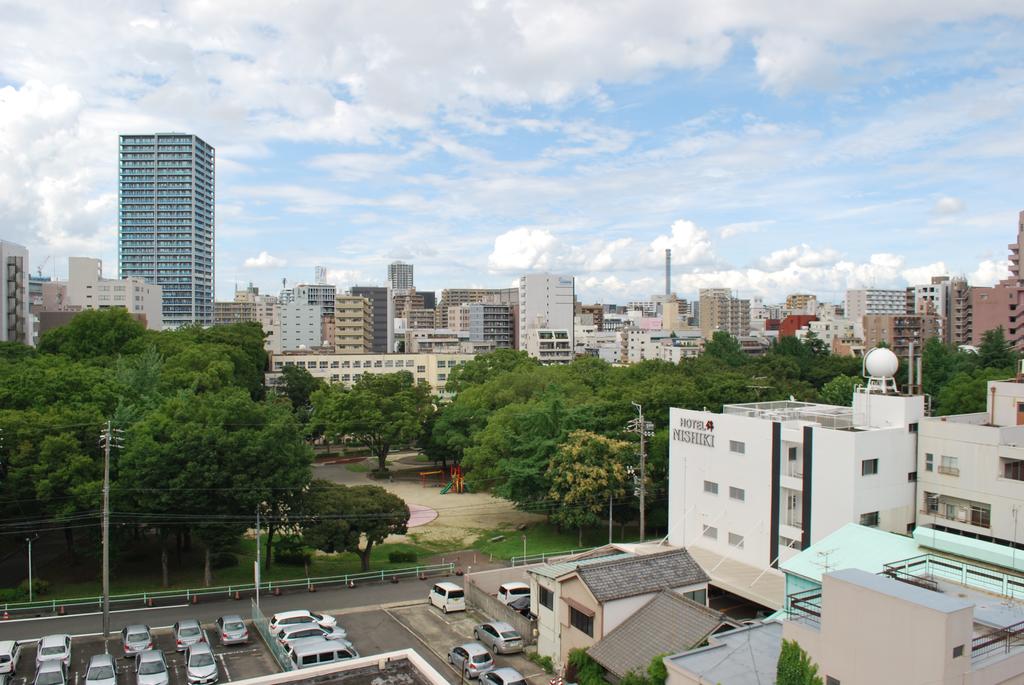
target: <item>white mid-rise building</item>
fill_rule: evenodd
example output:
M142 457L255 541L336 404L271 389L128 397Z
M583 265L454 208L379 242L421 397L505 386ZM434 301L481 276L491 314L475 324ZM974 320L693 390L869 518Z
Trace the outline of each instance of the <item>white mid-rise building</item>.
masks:
M525 275L520 278L519 295L519 348L546 363L567 363L573 360L574 312L574 277L543 273Z
M160 285L147 282L140 278L107 279L102 276L102 263L100 259L80 257L70 257L68 261L69 265L69 275L66 283L65 304L71 308L92 309L125 308L129 313L146 315L147 328L153 330L162 330L162 290Z
M987 412L929 418L921 422L919 430L918 463L919 525L1004 545L1018 546L1024 538L1024 382L1012 380L988 382Z
M0 240L0 266L3 270L0 284L0 341L19 342L28 345L33 344L33 324L30 310L28 250L24 247L11 242Z
M915 487L918 425L924 415L924 397L868 392L862 387L855 393L853 408L792 401L776 401L724 406L722 413L672 408L669 478L669 543L697 550L694 554L706 567L727 558L749 569L769 569L851 521L900 533L911 531L915 520ZM718 570L724 573L736 568L727 565Z
M848 289L846 295L845 313L846 317L855 321L860 321L866 315L878 315L901 314L906 313L907 295L905 290L885 289Z
M460 353L374 354L344 354L310 351L294 351L272 354L269 362L271 370L267 374L267 384L272 386L278 383L282 369L291 366L307 369L310 374L332 384L341 384L349 388L365 374L387 374L405 371L413 376L414 381L427 383L435 394L444 394L447 380L453 369L462 364L473 359L476 355Z
M295 300L279 306L279 347L275 345L273 351L284 351L314 348L322 345L321 335L322 307L318 304L308 304L302 301ZM327 343L333 345L334 340Z

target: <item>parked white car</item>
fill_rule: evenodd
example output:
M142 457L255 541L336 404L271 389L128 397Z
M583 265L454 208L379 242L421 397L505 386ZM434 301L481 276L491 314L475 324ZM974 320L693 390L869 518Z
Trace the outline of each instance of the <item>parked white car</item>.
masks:
M528 597L531 593L529 584L522 582L513 581L507 582L499 586L497 594L497 599L504 604L508 605L513 601L521 597Z
M0 674L14 674L20 659L22 648L22 644L17 641L0 641Z
M454 583L448 582L440 582L433 586L428 596L429 602L434 606L442 610L443 613L448 613L454 611L466 611L465 596L463 588Z

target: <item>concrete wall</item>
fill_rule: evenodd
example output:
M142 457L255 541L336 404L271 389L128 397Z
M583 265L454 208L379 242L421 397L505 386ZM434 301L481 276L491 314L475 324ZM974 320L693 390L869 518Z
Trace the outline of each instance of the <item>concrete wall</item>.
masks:
M524 645L533 645L536 641L536 623L530 620L501 603L497 598L486 592L470 577L466 575L464 583L467 604L481 612L492 620L507 622L524 637Z
M465 578L472 581L483 591L488 594L495 595L501 584L514 581L530 584L529 569L538 567L543 564L532 564L520 566L483 571L467 574Z

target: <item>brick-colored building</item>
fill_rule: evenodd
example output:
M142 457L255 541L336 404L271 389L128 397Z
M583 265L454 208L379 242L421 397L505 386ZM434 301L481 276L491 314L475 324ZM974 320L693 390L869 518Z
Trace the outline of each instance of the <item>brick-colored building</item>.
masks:
M783 319L779 326L779 337L794 336L796 332L803 328L813 321L817 321L818 317L814 315L800 314L790 314Z
M912 342L915 346L918 353L926 341L934 337L941 337L941 327L939 318L929 314L879 314L863 316L864 340L865 350L884 342L898 357L905 357L909 352L909 347Z

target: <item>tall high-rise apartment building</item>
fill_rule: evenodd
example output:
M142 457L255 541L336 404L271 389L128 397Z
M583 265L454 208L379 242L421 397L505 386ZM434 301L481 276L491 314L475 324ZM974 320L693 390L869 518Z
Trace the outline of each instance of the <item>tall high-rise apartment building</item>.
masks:
M196 135L180 133L121 135L119 149L119 240L118 261L120 279L137 278L161 286L163 326L171 328L193 323L208 325L213 323L215 266L215 149Z
M377 354L394 352L394 305L389 286L355 286L350 289L349 294L366 298L371 305L373 321L373 342L372 351Z
M726 288L705 288L699 290L700 327L703 337L710 339L716 331L724 331L735 337L746 336L750 335L751 327L750 300L733 297L731 291Z
M969 295L971 344L979 345L986 331L1002 326L1007 340L1019 351L1024 350L1024 280L1024 276L1021 272L1020 251L1024 243L1024 210L1018 216L1018 229L1016 242L1009 244L1009 275L992 287L971 287Z
M373 349L373 317L372 306L367 298L356 295L337 295L334 314L335 352L339 354L346 353L371 353Z
M907 295L905 290L889 289L848 289L846 295L845 311L846 317L854 321L861 321L865 315L894 315L907 313Z
M414 268L412 264L408 264L400 261L396 261L388 265L388 281L392 289L396 293L402 293L411 290L414 286Z

